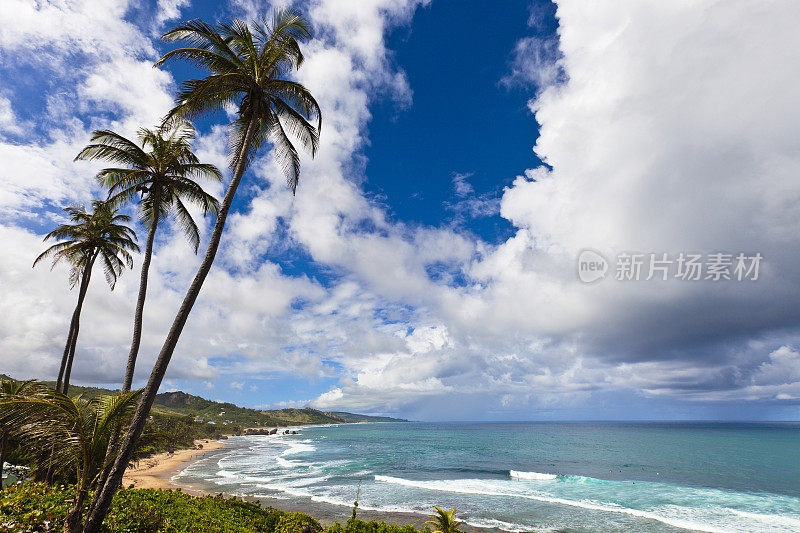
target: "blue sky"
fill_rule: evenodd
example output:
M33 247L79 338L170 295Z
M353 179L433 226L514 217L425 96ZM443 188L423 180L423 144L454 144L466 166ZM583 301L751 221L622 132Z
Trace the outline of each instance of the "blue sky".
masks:
M220 254L184 333L163 386L249 406L290 405L389 414L421 419L796 419L800 411L800 293L798 225L800 221L795 83L790 65L798 38L781 7L765 7L757 23L742 6L641 4L524 1L316 0L296 3L317 30L297 77L319 98L324 118L321 149L314 160L304 156L300 189L293 199L267 149L253 162L233 206ZM61 208L102 195L92 178L102 164L71 162L94 128L109 128L132 137L139 126L153 126L170 107L177 83L200 73L178 62L154 70L152 63L171 47L156 38L177 21L197 17L210 21L267 14L275 5L255 0L214 3L183 0L41 3L13 0L0 19L0 231L6 250L0 261L0 371L22 377L54 378L73 300L63 269L29 268L45 233L61 220ZM137 286L139 261L112 292L95 278L88 295L74 374L75 382L112 385L120 381ZM199 259L169 223L157 238L137 381L142 384ZM758 280L615 280L613 260L624 253L678 256L682 253L763 255ZM226 168L226 114L199 121L196 151L202 159ZM576 274L578 253L588 247L612 262L607 278L585 285Z

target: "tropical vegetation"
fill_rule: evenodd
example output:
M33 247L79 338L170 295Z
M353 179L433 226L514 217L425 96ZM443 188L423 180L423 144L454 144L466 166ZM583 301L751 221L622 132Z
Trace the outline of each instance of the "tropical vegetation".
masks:
M138 441L184 326L216 256L228 213L245 170L263 144L269 139L276 158L283 162L287 181L295 193L300 177L299 156L288 134L295 136L313 155L317 148L321 117L319 106L307 89L287 76L304 61L299 44L312 36L308 21L293 9L277 11L271 23L234 21L213 26L199 20L184 23L163 35L166 41L184 42L186 46L169 52L157 62L157 66L171 59L183 59L209 72L208 77L183 82L175 104L164 122L191 120L222 110L227 104L237 107L237 117L229 124L229 146L233 175L220 207L205 256L176 316L156 361L138 407L104 486L99 488L83 529L87 533L98 532Z
M72 397L50 388L39 388L32 395L0 395L0 417L4 425L10 426L15 434L28 445L41 450L51 450L47 460L56 472L66 473L68 478L74 478L76 495L72 506L66 516L64 531L70 533L80 531L84 502L90 489L96 482L104 466L108 444L114 428L132 414L139 391L122 393L114 396L101 396L84 401L80 396Z
M328 533L431 533L428 527L421 531L410 525L397 525L380 521L365 521L351 517L344 526L337 522L325 529L315 519L305 514L263 507L234 497L212 496L195 497L178 490L136 489L124 488L115 493L103 530L108 533L204 533L211 532L234 533L318 533L324 531ZM56 531L66 518L75 496L74 487L33 482L11 486L7 492L0 495L0 531L30 532L39 531Z
M426 522L426 524L430 524L436 529L431 533L463 533L457 528L461 523L455 520L455 508L449 511L444 510L437 506L434 506L436 512L430 516L434 519Z
M4 489L2 481L4 472L4 468L8 455L9 450L15 445L14 439L16 436L15 426L11 421L7 421L0 417L0 490ZM34 380L21 381L9 380L2 380L0 383L0 398L10 398L21 397L28 394L33 391L35 384Z
M106 455L109 436L116 425L127 422L139 391L125 393L77 386L72 389L79 394L72 397L57 392L45 383L32 381L20 382L0 375L0 428L8 439L7 458L14 462L23 462L30 466L30 480L12 485L0 497L0 531L79 531L80 517L91 510L89 501L99 485L103 465L114 459ZM179 492L128 489L116 492L108 515L103 523L103 531L273 531L281 533L319 533L323 530L311 517L298 513L284 513L268 509L263 512L257 505L216 497L196 498ZM194 415L153 411L131 460L138 461L157 453L193 447L198 439L227 439L219 425L198 421ZM354 513L344 527L337 523L328 528L333 533L417 533L413 527L357 520ZM45 473L55 463L55 483L41 483ZM228 434L242 434L243 427L230 425L223 429Z
M307 408L257 412L180 393L157 394L179 338L217 254L229 211L245 173L262 148L269 145L273 157L281 164L289 188L294 196L300 183L300 147L315 156L322 124L322 111L310 92L291 77L304 61L301 45L312 37L310 25L301 14L291 9L277 10L271 20L221 22L215 25L198 20L182 23L162 36L163 40L182 44L162 57L155 66L179 59L206 72L204 77L181 82L174 106L156 128L139 130L135 141L108 129L96 131L75 159L104 161L110 165L95 176L105 196L91 203L91 209L74 205L65 209L68 219L44 238L55 242L35 259L34 266L45 260L68 265L70 288L79 287L55 386L33 381L19 382L0 376L0 475L7 459L27 467L27 478L0 491L0 531L130 532L165 531L263 531L273 533L322 533L322 525L307 515L267 509L236 499L190 496L178 491L121 489L122 475L131 462L161 451L193 446L197 438L223 438L221 424L229 435L242 432L245 425L261 426L389 420L346 413L327 413ZM131 341L120 391L74 387L80 393L70 395L70 380L80 326L80 318L95 263L100 262L112 291L125 267L133 268L133 253L139 251L130 217L119 210L134 209L147 232ZM148 280L157 231L168 217L182 230L197 253L202 234L190 210L192 206L215 219L206 251L159 352L145 388L131 391L141 339ZM221 181L222 174L215 166L200 161L193 151L195 132L192 121L222 112L234 118L227 124L231 179L220 202L199 183ZM336 522L328 531L339 533L416 533L413 527L357 520L355 511L344 527ZM458 533L450 511L450 529L440 528L441 533Z
M75 159L101 159L122 166L103 169L96 177L102 185L108 188L108 203L119 206L131 201L138 202L141 223L149 229L141 268L140 283L134 318L133 336L122 387L122 391L130 391L140 344L148 277L156 232L159 222L169 215L179 224L196 252L201 238L197 226L185 203L198 205L205 214L216 214L219 202L194 180L199 178L214 181L221 181L221 172L213 165L200 162L192 150L191 142L194 138L194 127L185 122L168 127L164 124L154 130L142 128L138 134L140 145L110 130L98 130L93 133L90 144L83 149Z
M302 533L304 526L311 526L309 533L322 532L322 527L310 516L267 508L235 498L225 498L221 496L194 497L177 490L133 489L120 489L115 495L104 523L104 531L110 533L190 533L220 532L225 533L264 532L269 533ZM56 531L65 520L74 504L75 491L73 487L40 483L26 483L11 487L0 498L0 531L32 532L37 531Z
M125 225L131 219L127 215L119 214L110 202L95 200L92 204L92 212L87 211L84 206L72 206L64 208L71 222L61 225L46 235L44 240L58 240L35 259L33 266L46 259L52 259L52 268L61 262L69 264L69 282L72 289L80 279L80 285L77 304L73 313L57 380L56 390L68 393L71 370L76 348L81 312L95 261L99 259L103 268L107 282L113 290L118 277L126 266L133 268L133 259L130 252L139 250L135 242L136 238L134 231Z

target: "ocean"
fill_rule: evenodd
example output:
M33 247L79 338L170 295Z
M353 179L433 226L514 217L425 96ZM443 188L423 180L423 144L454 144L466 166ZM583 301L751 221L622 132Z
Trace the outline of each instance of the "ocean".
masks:
M308 501L341 506L342 522L347 518L359 487L359 509L430 514L435 506L457 509L457 518L473 526L510 531L579 532L800 532L800 424L796 423L410 423L360 424L305 428L298 435L231 437L225 450L198 461L176 476L175 481L240 496Z

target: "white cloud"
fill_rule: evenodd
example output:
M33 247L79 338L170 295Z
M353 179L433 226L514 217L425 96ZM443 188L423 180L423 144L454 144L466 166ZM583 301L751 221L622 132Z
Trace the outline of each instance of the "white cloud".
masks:
M560 61L559 40L555 37L526 37L517 42L514 49L511 70L507 75L502 78L501 83L509 87L519 86L531 88L535 90L542 90L554 85L563 80L564 72Z
M466 217L499 213L515 225L515 235L493 247L447 224L437 228L397 223L361 190L371 101L386 96L402 107L413 102L412 88L385 46L386 30L409 21L421 2L314 0L307 9L319 37L306 47L306 62L298 75L320 101L325 119L319 153L313 161L304 156L299 194L293 199L269 154L255 161L242 186L243 208L231 215L218 259L185 330L169 371L170 379L194 379L207 385L222 374L243 391L243 377L285 372L338 378L338 384L311 402L318 407L420 411L424 403L467 411L518 410L581 404L597 393L626 390L652 398L791 400L800 397L796 376L798 311L789 305L800 297L797 263L800 187L795 177L798 103L792 53L800 44L787 7L763 6L757 19L739 4L559 2L559 40L536 42L524 37L514 49L508 82L538 86L530 106L542 128L535 150L553 169L530 169L498 198L475 192L467 175L455 175L453 213ZM155 55L151 37L124 20L127 3L112 3L106 10L89 0L68 5L14 3L20 21L0 20L0 52L77 89L46 94L51 133L19 144L0 142L0 207L4 217L0 232L6 252L0 259L0 347L4 373L54 376L75 293L67 292L64 272L29 267L41 247L41 232L22 228L24 222L51 227L61 205L92 198L94 165L70 162L94 127L112 127L128 135L158 119L171 104L172 78L151 65ZM587 245L603 252L760 251L765 257L763 276L756 284L579 284L573 271L576 252ZM75 375L78 380L104 382L120 379L138 277L126 272L113 294L93 279L84 315ZM152 266L138 379L145 377L199 259L169 225L160 238ZM306 276L290 276L263 257L291 249L332 281L324 284ZM201 158L225 167L224 129L216 127L196 143ZM29 42L46 48L58 66L80 51L80 66L66 74L24 56ZM0 97L0 129L12 133L20 114L9 92L8 105ZM159 2L158 20L175 18L184 1ZM263 3L238 2L237 10L263 14Z
M403 363L410 375L394 376L390 366L403 352L373 357L376 370L356 373L354 378L319 398L320 405L364 405L384 399L388 405L413 404L417 393L398 393L402 385L434 378L462 392L476 389L503 404L540 405L603 390L638 390L648 394L709 399L721 389L727 399L754 397L740 376L766 357L770 337L785 327L796 327L798 314L789 303L800 296L796 254L800 188L791 171L799 165L792 147L798 125L789 118L798 105L790 90L797 82L785 67L799 42L783 8L764 9L758 23L738 5L615 4L559 2L559 52L552 44L523 39L519 42L508 82L536 84L540 90L530 106L542 128L535 150L553 169L530 170L502 195L501 214L519 228L514 236L494 249L477 244L478 260L470 263L469 254L457 258L477 285L463 289L404 283L408 265L400 276L385 262L399 251L375 247L376 265L403 295L395 295L375 283L368 286L387 297L404 299L445 323L456 348L436 354L452 368ZM630 284L580 285L574 273L577 251L588 246L607 252L760 251L767 257L766 275L754 284ZM466 196L465 178L459 175L454 186ZM756 397L786 398L788 392L779 392ZM368 274L349 264L363 280Z
M187 6L191 3L191 0L158 0L157 4L156 25L158 27L162 25L167 21L180 17L181 9Z
M800 382L800 353L788 346L783 346L769 354L769 360L762 363L754 374L752 378L753 383L759 385L770 385L791 384L796 382Z
M14 111L10 100L6 97L0 94L0 136L4 133L14 135L21 135L24 131L25 125L21 124Z

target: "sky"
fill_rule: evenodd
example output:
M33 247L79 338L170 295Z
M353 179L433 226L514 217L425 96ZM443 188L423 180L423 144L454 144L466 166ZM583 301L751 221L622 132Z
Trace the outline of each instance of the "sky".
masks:
M306 61L294 76L317 97L324 117L317 157L303 156L298 194L293 198L269 149L262 150L245 175L227 223L220 251L176 350L162 387L258 408L289 406L386 414L421 420L719 419L796 420L800 417L800 124L797 17L797 2L641 1L275 0L157 0L100 0L50 1L6 0L0 24L0 372L20 378L54 379L77 295L63 267L31 266L46 233L65 220L62 208L104 196L94 179L102 162L72 162L94 129L108 128L132 138L139 127L153 127L171 107L178 82L203 74L180 62L153 69L153 63L173 46L158 37L181 20L255 19L287 5L300 9L314 26L315 38L303 47ZM120 386L129 347L141 256L111 291L99 276L93 278L84 307L72 383ZM170 220L156 238L135 385L143 385L200 258ZM225 142L230 110L199 121L195 152L230 175ZM213 222L196 212L203 253ZM207 184L207 190L221 198L224 184Z

